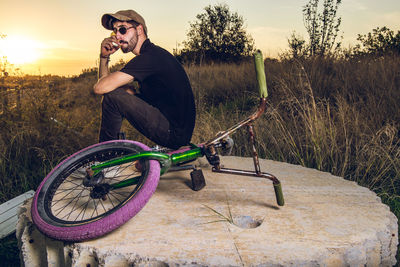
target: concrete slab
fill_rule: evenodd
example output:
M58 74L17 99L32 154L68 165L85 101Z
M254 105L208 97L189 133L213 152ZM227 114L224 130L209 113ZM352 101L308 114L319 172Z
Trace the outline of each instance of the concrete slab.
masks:
M261 160L261 169L278 177L282 183L286 206L280 207L276 205L272 184L269 180L257 178L213 173L207 168L203 168L207 186L202 190L197 192L190 190L190 176L189 171L169 173L163 176L154 195L142 211L122 227L103 237L85 242L71 244L40 238L40 242L48 240L47 245L36 249L42 252L34 251L31 234L41 234L31 228L29 202L21 212L17 235L21 241L22 256L26 265L30 266L43 255L43 250L47 251L47 260L39 260L53 266L86 266L130 266L275 266L393 266L396 262L395 258L398 240L397 219L373 192L354 183L326 173L294 165L266 160ZM224 166L252 170L252 158L223 157ZM56 256L54 251L65 254Z

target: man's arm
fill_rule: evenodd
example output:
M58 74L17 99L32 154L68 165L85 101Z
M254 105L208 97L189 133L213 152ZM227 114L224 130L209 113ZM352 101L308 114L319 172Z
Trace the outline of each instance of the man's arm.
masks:
M112 91L119 87L124 85L133 81L133 77L130 75L119 71L112 73L110 73L108 64L110 60L109 58L111 54L115 53L119 48L118 42L115 36L113 36L104 39L101 44L100 59L98 75L98 80L94 87L94 93L99 94L104 94Z
M102 79L101 78L106 76L110 74L109 68L108 65L110 60L109 56L107 57L103 57L100 55L99 69L98 72L98 79Z
M104 39L101 43L100 55L100 59L98 75L98 79L100 79L110 74L108 65L110 60L110 55L114 54L120 47L117 39L115 35L112 36Z
M130 75L123 72L118 71L116 72L110 73L100 78L94 86L94 93L99 94L104 94L112 91L119 87L120 87L128 83L132 82L134 78ZM107 70L108 72L108 67Z

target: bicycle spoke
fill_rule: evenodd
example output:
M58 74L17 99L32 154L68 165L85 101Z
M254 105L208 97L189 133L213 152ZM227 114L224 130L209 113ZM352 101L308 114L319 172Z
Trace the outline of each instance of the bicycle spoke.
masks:
M59 209L55 209L55 211L59 211L58 210L60 211L55 215L56 217L67 207L76 199L76 200L73 206L72 211L68 214L71 214L74 210L75 206L78 201L80 196L84 190L84 188L79 194L68 203Z
M130 168L134 166L134 164L132 163L128 163L130 164L126 164L123 166L119 165L121 166L118 166L118 173L116 174L119 174L123 172L128 168Z
M93 199L94 207L91 217L93 218L93 215L96 213L98 217L97 208L97 207L95 199Z
M124 180L132 175L132 172L129 173L120 175L118 173L118 177L115 173L114 177L106 177L107 180L111 181L115 180L119 181ZM119 170L119 173L123 173L128 167L125 167L121 170Z
M85 187L81 185L80 185L78 186L77 186L74 188L67 189L57 190L58 192L54 194L56 195L70 191L68 194L72 192L73 191L81 190L82 187L84 191Z
M81 209L79 208L86 204L86 202L84 202L84 203L74 209L69 213L64 215L65 216L61 218L64 219L69 220L70 217L73 213L75 211L79 209ZM76 221L76 217L75 220L71 220L74 221ZM75 203L74 208L76 204L77 203ZM80 214L82 211L79 213Z
M89 201L84 204L81 205L84 206L85 206L77 216L76 215L75 221L77 220L81 213L82 215L81 219L82 221L86 212L86 210L88 206L90 201Z
M61 191L57 193L57 192L53 195L55 196L62 193L69 191L71 191L67 193L67 194L60 198L61 199L65 198L67 196L73 192L73 191L77 191L80 189L74 189L77 188L79 186L74 187L76 188L71 189L58 190L56 191ZM83 188L82 190L84 190Z
M104 212L107 212L106 208L105 208L102 200L101 199L100 203L103 208Z
M82 180L87 176L85 175L82 177L75 177L73 172L72 175L71 173L67 179L66 178L64 182L71 183L73 184L80 185ZM74 180L78 181L77 182L76 184ZM72 179L69 179L70 178Z
M115 158L136 152L132 150L123 148L119 151L104 151L104 153L97 153L88 156L85 160L65 170L63 178L52 187L57 189L53 192L49 191L50 193L47 197L49 202L50 214L62 223L70 224L79 223L102 217L123 205L136 191L137 185L141 180L143 172L136 169L136 161L131 162L106 168L102 170L105 179L100 182L108 185L85 186L83 182L86 176L86 169L93 165L97 165ZM123 182L135 178L135 183L128 182L123 186ZM113 188L111 185L121 183L121 188Z
M84 190L82 190L77 196L69 198L70 199L71 199L67 204L62 207L58 208L54 208L55 211L59 211L59 210L64 208L66 207L73 202L74 202L74 200L79 198L79 197L82 193ZM58 201L62 201L63 200L62 198ZM54 206L53 204L52 207Z
M65 196L66 196L71 193L73 193L73 191L76 191L85 190L86 187L85 187L81 185L78 185L72 188L61 188L60 190L60 187L54 195L55 196L63 193L68 192Z
M111 201L110 202L114 209L115 205L113 203L111 198L107 198ZM109 195L109 194L108 193L108 195Z
M112 191L112 192L121 196L125 198L127 198L129 196L130 192L124 192ZM125 193L127 194L122 194Z
M112 191L110 191L108 195L114 197L114 199L118 200L116 201L120 203L121 201L120 202L119 197L118 199ZM111 199L110 200L111 202Z
M60 199L56 201L53 203L52 202L52 207L59 203L60 202L67 200L74 199L77 197L75 196L76 197L64 198ZM87 194L89 195L82 196L84 197L88 197L91 195Z

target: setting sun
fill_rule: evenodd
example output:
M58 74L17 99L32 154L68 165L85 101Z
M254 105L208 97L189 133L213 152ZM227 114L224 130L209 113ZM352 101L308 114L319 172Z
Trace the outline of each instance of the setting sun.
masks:
M40 51L41 45L39 42L24 37L18 36L7 36L0 40L0 57L6 57L7 61L13 64L20 65L28 63L32 63L39 59L41 55Z

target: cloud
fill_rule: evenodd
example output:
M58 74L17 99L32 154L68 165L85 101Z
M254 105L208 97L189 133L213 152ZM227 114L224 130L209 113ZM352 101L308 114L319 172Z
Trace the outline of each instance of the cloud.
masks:
M285 33L288 31L285 29L274 27L263 26L261 27L257 27L249 29L249 31L252 35L252 33L256 34L261 33Z
M343 5L344 5L349 9L359 11L364 11L368 10L368 7L362 1L356 0L346 0L348 1L344 1Z
M399 23L398 23L400 16L400 12L396 11L392 12L390 12L376 15L375 21L381 23L378 25L385 26L386 26L393 30L397 29L398 31L399 29Z
M88 53L88 50L84 48L75 46L70 44L68 41L62 40L49 40L44 42L43 41L43 45L40 50L41 50L43 57L44 58L48 59L63 60L69 60L79 58L81 58Z
M63 40L50 40L45 43L45 47L43 48L52 49L61 49L77 51L82 51L85 50L79 47L75 47L68 43L67 41Z

